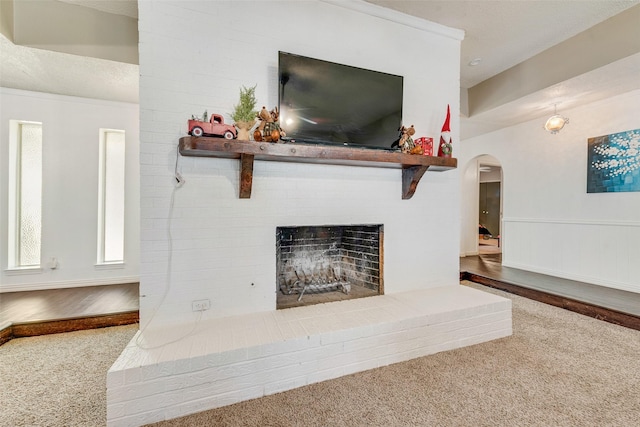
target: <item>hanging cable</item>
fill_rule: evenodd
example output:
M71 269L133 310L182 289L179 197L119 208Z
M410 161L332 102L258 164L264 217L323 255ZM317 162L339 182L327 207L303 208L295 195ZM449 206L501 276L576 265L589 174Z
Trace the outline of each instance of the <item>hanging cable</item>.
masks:
M176 160L174 168L174 174L175 182L171 193L167 226L168 256L167 263L166 276L164 290L159 302L153 309L152 313L145 325L141 327L136 337L135 344L138 347L145 350L157 349L180 341L192 335L195 331L202 318L202 311L199 311L191 330L185 335L171 341L154 346L145 346L140 343L140 339L149 326L152 322L159 309L164 302L171 288L172 263L173 255L173 246L172 225L175 197L176 192L184 185L185 181L178 170L179 146L177 146L176 156Z

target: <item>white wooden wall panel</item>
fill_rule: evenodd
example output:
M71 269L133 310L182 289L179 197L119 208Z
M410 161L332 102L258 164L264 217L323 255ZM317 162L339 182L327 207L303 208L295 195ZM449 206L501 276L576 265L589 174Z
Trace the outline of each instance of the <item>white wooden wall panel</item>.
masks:
M640 268L640 222L573 222L557 220L523 219L504 218L503 222L507 233L518 238L509 240L509 259L503 262L504 266L517 268L635 292L640 292L640 284L638 280Z

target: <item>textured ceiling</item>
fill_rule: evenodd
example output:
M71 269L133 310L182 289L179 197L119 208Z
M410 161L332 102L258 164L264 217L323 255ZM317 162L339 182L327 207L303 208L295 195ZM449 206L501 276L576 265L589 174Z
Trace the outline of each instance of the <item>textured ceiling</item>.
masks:
M368 2L465 31L465 36L461 48L461 87L469 88L611 17L640 2L636 0L550 0L546 1L514 0L475 0L471 1L437 0L408 1L396 0L366 0ZM473 67L467 65L474 58L482 58L480 65Z
M5 37L0 34L0 86L17 89L82 97L134 103L138 103L139 77L139 69L137 65L94 58L90 58L69 54L15 45Z
M546 50L631 7L640 4L640 0L498 0L449 1L431 0L365 0L370 3L465 31L465 36L461 48L461 88L470 88ZM138 67L134 65L78 56L15 45L0 35L0 86L92 98L138 102ZM563 94L562 109L640 88L640 55L635 55L618 63L554 85L470 118L461 117L461 137L464 139L527 120L544 117L558 100L558 94ZM113 14L138 18L137 0L47 0L55 3L59 1L90 8ZM479 66L469 67L467 62L478 57L483 58Z

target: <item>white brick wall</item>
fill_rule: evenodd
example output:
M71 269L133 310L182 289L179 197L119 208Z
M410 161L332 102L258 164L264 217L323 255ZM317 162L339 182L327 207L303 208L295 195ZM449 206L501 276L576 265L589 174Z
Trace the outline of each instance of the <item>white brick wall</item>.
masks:
M181 341L147 353L134 346L125 350L108 375L108 419L110 425L138 425L222 405L504 335L510 333L510 309L495 300L487 303L503 313L498 320L456 302L448 307L454 314L450 319L435 305L441 326L424 329L429 316L408 309L410 301L373 310L365 308L408 292L456 292L459 274L459 196L458 171L425 174L412 200L401 200L401 170L390 169L266 162L255 162L251 199L238 199L239 164L236 160L179 157L178 168L187 183L173 194L177 140L186 134L186 121L192 114L223 113L226 120L238 100L239 87L257 85L257 104L272 107L277 104L277 54L279 50L404 76L404 123L416 125L417 136L438 137L449 103L451 107L453 139L458 140L460 32L414 19L358 1L175 1L139 2L141 147L141 325L145 342ZM278 226L340 224L384 223L385 296L347 301L349 307L361 307L341 320L339 306L305 307L303 311L275 310L275 231ZM212 308L204 313L198 328L208 325L205 340L187 337L195 321L191 300L210 298ZM281 364L307 351L314 355L302 364ZM321 327L315 316L341 321Z
M458 135L459 61L459 32L422 21L405 25L341 6L352 4L376 12L380 9L362 2L224 2L162 2L140 2L141 172L142 223L141 262L141 324L152 327L189 322L192 318L191 300L209 298L213 308L204 313L205 319L275 309L275 230L276 226L366 223L380 223L385 225L385 292L389 293L458 283L459 208L458 171L425 174L412 200L401 200L401 170L256 161L251 199L238 199L239 164L234 160L179 157L179 168L187 183L175 192L173 213L169 212L178 139L186 134L187 118L205 111L223 113L227 119L238 99L239 87L257 85L258 105L277 105L277 51L281 50L405 76L404 121L417 127L417 135L438 136L444 119L447 104L451 104L454 142ZM171 278L168 271L169 247L167 227L169 215L172 219ZM255 22L279 22L267 30ZM389 18L398 17L390 11L384 11Z
M194 334L164 346L158 346L175 338L171 333L145 333L133 339L108 373L108 425L112 427L139 425L180 416L267 395L361 371L511 335L511 300L462 286L446 286L431 289L269 312L215 319L197 324ZM137 347L136 340L143 346L156 347L149 350Z

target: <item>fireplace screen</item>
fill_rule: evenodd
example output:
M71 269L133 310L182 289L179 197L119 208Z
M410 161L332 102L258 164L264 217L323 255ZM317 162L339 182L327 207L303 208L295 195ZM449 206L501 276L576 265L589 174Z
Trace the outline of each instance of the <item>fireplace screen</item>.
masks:
M383 225L332 225L326 226L276 227L276 240L277 308L279 309L383 294Z

